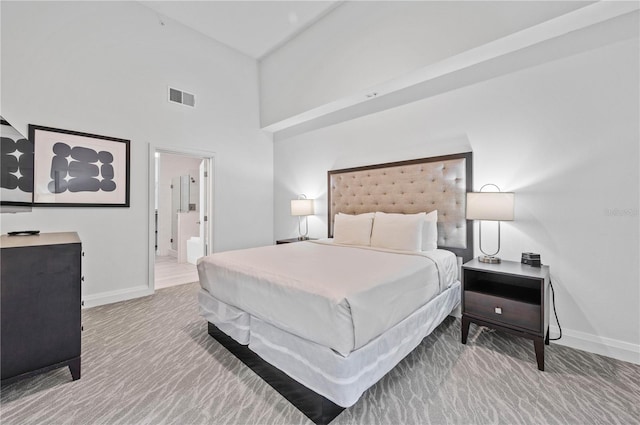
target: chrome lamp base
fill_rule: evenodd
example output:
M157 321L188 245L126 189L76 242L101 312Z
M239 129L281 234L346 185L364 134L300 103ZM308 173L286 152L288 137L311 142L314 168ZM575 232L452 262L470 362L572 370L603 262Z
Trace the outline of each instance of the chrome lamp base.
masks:
M500 258L493 255L484 255L482 256L478 256L478 260L481 262L485 263L496 264L501 263L501 259Z

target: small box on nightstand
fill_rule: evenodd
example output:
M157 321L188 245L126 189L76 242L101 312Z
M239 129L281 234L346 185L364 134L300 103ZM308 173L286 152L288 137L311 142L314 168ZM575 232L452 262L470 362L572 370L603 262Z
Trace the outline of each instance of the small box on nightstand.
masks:
M541 259L540 254L533 253L529 252L523 252L522 255L521 259L521 263L524 264L535 267L541 267Z

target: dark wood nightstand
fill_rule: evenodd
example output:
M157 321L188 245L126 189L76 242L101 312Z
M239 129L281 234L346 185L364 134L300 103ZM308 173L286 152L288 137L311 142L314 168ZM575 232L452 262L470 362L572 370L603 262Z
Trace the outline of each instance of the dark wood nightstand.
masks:
M310 238L302 240L297 238L288 238L290 239L286 239L276 240L276 244L283 244L299 242L313 240L318 240L314 238Z
M462 265L462 343L466 344L470 323L472 322L533 340L539 370L544 370L544 345L549 343L549 287L550 275L548 266L534 267L511 261L503 261L498 264L488 264L474 259Z

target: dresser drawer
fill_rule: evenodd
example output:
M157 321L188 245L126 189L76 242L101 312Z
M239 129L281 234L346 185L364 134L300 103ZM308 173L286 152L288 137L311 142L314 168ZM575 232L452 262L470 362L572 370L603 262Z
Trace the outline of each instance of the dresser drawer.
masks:
M541 332L541 306L538 304L533 304L473 291L465 291L464 313L471 314L489 320L511 326L515 326L537 332Z

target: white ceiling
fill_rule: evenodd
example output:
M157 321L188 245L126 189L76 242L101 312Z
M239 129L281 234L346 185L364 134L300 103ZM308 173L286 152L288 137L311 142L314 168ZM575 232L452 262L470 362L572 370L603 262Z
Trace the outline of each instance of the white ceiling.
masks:
M154 10L162 17L167 17L198 31L251 57L260 59L298 34L341 3L340 1L141 1L142 4Z

